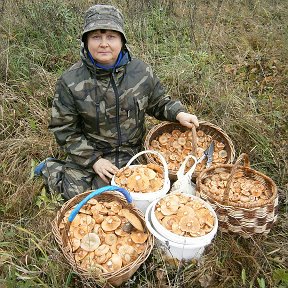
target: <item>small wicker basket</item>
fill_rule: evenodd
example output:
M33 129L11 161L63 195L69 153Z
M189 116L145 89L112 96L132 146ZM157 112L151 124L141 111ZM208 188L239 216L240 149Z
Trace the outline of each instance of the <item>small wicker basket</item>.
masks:
M225 144L225 148L227 152L226 164L233 163L235 156L235 149L233 144L229 136L219 127L213 124L206 121L200 121L197 129L201 130L206 134L212 137L212 140L216 140L221 142ZM144 145L144 149L148 150L153 149L151 146L151 141L156 139L165 132L170 133L174 130L177 129L184 132L190 129L184 126L179 123L169 122L162 122L151 129L147 134L145 138ZM192 154L194 155L197 148L197 143L194 142L197 141L197 136L194 126L191 133L193 138L192 143ZM177 181L177 171L173 170L169 170L169 178L173 181ZM148 162L156 163L155 158L151 155L146 155L146 157ZM192 176L193 180L199 175L199 171L194 171Z
M77 195L65 203L58 212L55 218L52 222L52 229L55 239L63 253L66 260L71 266L74 272L82 279L84 283L88 283L91 285L101 285L101 287L116 287L129 280L141 265L149 256L154 245L154 236L149 231L146 226L144 216L138 209L131 205L132 199L128 191L122 188L114 186L106 186L94 191L90 191ZM139 255L137 259L121 268L120 270L112 272L90 271L84 269L77 264L67 244L68 240L68 233L70 225L76 215L85 203L92 198L94 198L99 201L111 202L116 201L120 203L123 208L127 209L139 218L148 236L147 243L145 250L141 253ZM65 228L66 233L60 233L59 225L64 217L65 213L75 206L77 205L69 216L67 225ZM118 192L123 193L124 197Z
M219 225L219 229L223 232L231 232L239 234L246 238L253 235L268 234L277 219L278 205L278 198L277 187L272 179L261 173L255 170L250 168L250 162L247 154L244 153L239 156L234 165L230 164L217 165L217 166L206 169L201 172L196 181L196 195L210 203L215 210L218 217ZM235 174L240 172L244 176L259 182L264 186L266 191L269 191L269 196L265 197L268 198L260 203L254 202L253 201L245 203L232 201L229 196L232 181ZM226 172L230 174L222 197L204 188L206 179L211 178L214 174ZM244 166L239 165L244 160Z

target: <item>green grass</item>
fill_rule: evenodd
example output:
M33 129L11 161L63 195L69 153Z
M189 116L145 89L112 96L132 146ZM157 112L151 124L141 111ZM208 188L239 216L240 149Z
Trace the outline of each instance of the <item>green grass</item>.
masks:
M115 1L108 2L119 6L124 14L126 22L126 32L132 52L151 65L171 96L180 98L187 108L201 119L217 124L230 136L235 146L237 157L243 152L248 153L253 168L271 177L279 187L279 214L277 222L267 237L255 237L247 239L219 232L213 242L206 250L200 261L179 262L166 259L161 251L156 246L149 258L124 287L287 287L288 235L287 165L288 121L287 117L288 49L288 4L282 0L244 1L170 1ZM36 164L48 156L61 157L61 152L47 128L56 79L62 72L79 59L80 39L84 12L92 3L86 0L74 1L23 1L9 0L0 5L0 179L0 287L82 287L81 279L75 274L65 260L51 233L51 222L63 201L56 195L51 196L44 193L41 179L32 179L31 171Z

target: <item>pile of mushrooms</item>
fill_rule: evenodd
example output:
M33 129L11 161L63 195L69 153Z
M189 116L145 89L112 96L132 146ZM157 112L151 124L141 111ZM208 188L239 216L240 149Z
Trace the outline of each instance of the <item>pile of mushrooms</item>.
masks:
M188 194L178 193L173 193L163 198L156 204L155 209L155 215L157 219L165 228L171 232L182 236L189 237L197 237L205 235L209 233L213 228L215 223L215 219L210 210L202 204L199 200L191 198Z
M192 153L192 131L190 130L183 132L175 128L171 133L165 132L160 135L156 138L151 141L149 148L158 151L162 153L164 157L168 164L168 169L173 171L177 171L187 155ZM217 140L213 139L214 143L214 149L212 165L217 164L226 163L228 154L225 148L225 144ZM197 145L196 158L200 158L203 154L205 150L210 144L212 140L212 136L208 135L202 130L197 130ZM196 167L197 172L202 171L206 164L207 159L205 158ZM189 170L192 166L194 164L192 159L188 161L186 169ZM158 162L159 161L155 156L155 161Z
M84 205L71 223L68 234L68 250L72 253L77 264L83 269L87 271L96 270L100 272L114 272L136 260L142 252L146 250L148 235L145 231L140 219L133 213L123 207L118 201L106 202L98 201L93 198ZM65 213L64 217L60 223L59 227L61 235L66 232L65 229L69 216L74 207Z
M265 183L262 183L263 181L246 176L242 171L237 171L234 176L233 176L229 191L229 200L236 203L248 203L250 202L260 204L264 203L271 196L269 190L266 188ZM225 190L227 185L227 181L230 175L227 171L216 172L202 180L201 190L206 193L209 192L219 197L223 198Z
M150 163L146 165L140 165L125 167L119 170L115 175L115 183L119 186L124 188L130 192L141 193L154 192L158 191L162 188L164 184L164 180L163 171L160 166Z

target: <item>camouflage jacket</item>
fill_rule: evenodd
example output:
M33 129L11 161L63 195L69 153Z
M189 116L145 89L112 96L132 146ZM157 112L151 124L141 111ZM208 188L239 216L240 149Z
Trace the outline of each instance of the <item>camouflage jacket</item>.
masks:
M89 168L101 157L108 159L113 162L116 166L121 167L136 153L140 151L145 133L145 113L160 120L176 121L176 115L180 112L185 110L179 101L173 101L165 92L157 77L153 73L150 67L136 58L132 58L127 50L118 68L109 71L101 69L92 64L83 47L81 53L82 60L75 64L62 75L57 81L55 94L52 106L52 114L49 127L53 132L58 143L68 155L68 160L82 166Z

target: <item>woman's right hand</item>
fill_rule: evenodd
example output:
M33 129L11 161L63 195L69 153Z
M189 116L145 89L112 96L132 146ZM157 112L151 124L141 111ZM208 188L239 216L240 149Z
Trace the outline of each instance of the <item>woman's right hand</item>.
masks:
M110 180L119 169L113 164L108 160L103 158L101 158L95 162L93 166L93 168L96 174L98 174L102 180L109 184L110 182Z

